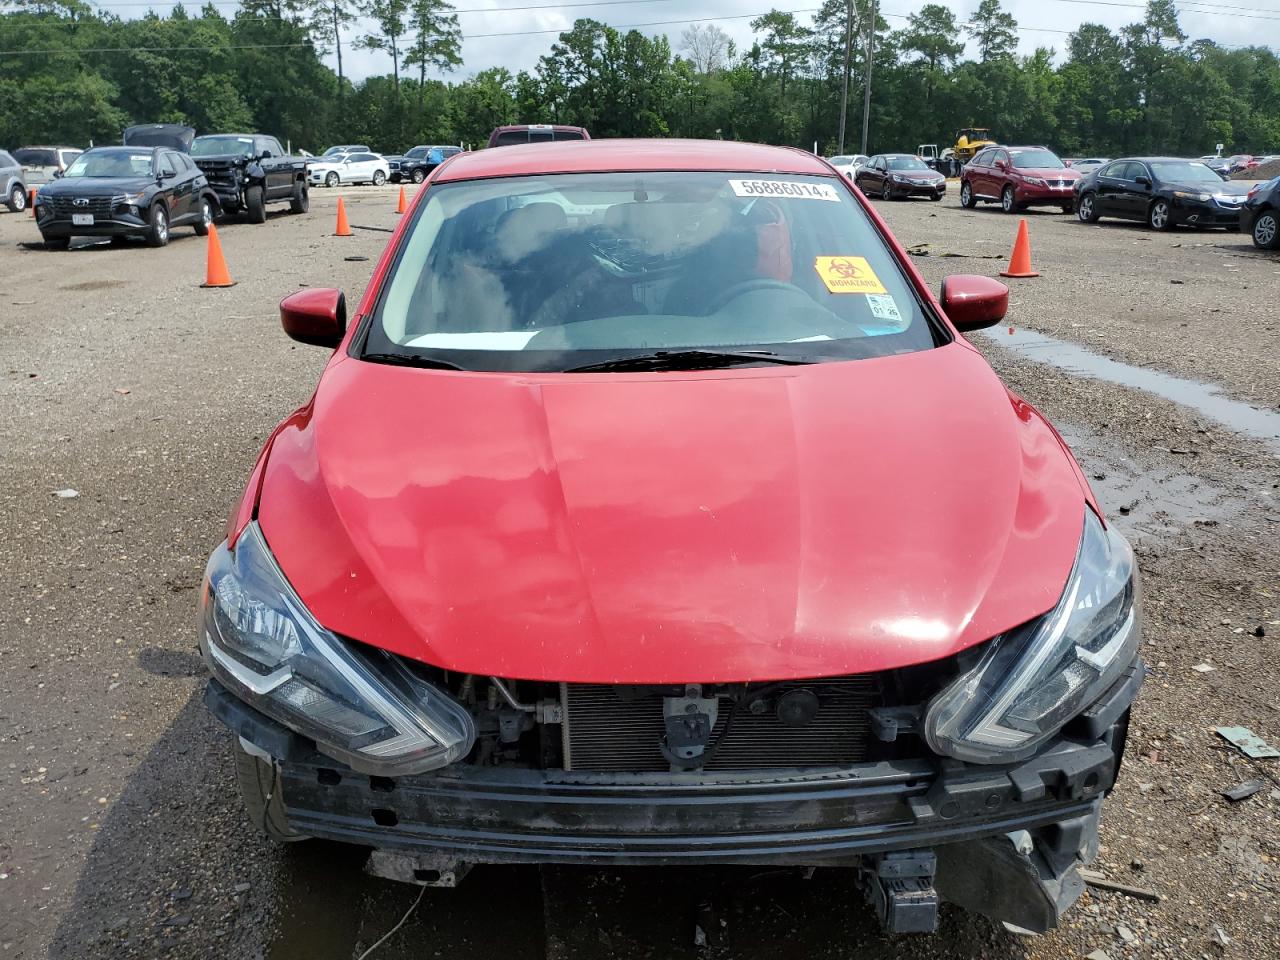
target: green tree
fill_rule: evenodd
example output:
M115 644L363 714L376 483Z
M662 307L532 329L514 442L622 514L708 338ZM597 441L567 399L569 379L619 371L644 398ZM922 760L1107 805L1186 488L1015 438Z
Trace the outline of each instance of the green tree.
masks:
M1012 56L1017 46L1017 22L1013 16L1002 9L999 0L981 0L980 4L965 25L965 30L977 45L981 62Z

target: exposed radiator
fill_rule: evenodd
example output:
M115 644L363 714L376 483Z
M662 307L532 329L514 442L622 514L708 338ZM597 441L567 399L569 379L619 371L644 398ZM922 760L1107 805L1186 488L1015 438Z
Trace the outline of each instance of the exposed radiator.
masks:
M769 704L790 690L806 689L818 696L819 710L805 726L793 727L781 723L772 708L758 714L743 708L732 709L732 700L721 698L704 768L710 772L843 765L866 759L869 728L867 711L879 703L875 682L869 677L855 676L787 682L769 686ZM663 772L671 768L660 746L664 734L663 699L658 693L636 695L630 690L610 685L562 684L564 767L569 770L613 772Z

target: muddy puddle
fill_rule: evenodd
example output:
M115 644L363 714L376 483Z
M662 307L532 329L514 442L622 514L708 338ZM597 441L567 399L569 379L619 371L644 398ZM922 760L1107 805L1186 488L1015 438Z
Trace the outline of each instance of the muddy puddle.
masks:
M1026 359L1047 364L1077 376L1101 380L1152 394L1188 408L1235 431L1262 441L1276 454L1280 456L1280 412L1261 408L1227 397L1215 386L1124 363L1100 356L1084 347L1030 330L1017 329L1011 335L1005 327L985 334L987 340Z

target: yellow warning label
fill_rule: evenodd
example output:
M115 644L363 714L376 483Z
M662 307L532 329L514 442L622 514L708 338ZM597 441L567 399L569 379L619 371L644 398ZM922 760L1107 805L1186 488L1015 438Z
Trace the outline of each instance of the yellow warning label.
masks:
M815 260L815 267L827 289L832 293L883 294L887 292L865 258L846 256L817 256Z

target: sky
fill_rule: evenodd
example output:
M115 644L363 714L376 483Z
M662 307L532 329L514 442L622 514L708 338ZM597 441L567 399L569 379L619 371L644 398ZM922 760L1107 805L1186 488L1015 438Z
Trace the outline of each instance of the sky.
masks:
M820 0L628 0L588 4L583 0L545 9L512 10L520 6L545 6L553 0L454 0L463 34L463 66L444 79L462 79L488 67L505 66L513 72L532 68L561 33L580 17L590 17L619 28L636 26L646 34L666 34L678 52L680 34L691 24L655 22L701 20L718 25L743 49L752 43L750 20L774 6L783 11L811 11L796 14L806 24ZM1003 0L1003 8L1017 18L1020 32L1019 54L1029 54L1042 45L1064 51L1068 33L1084 22L1101 23L1115 29L1142 19L1144 0ZM1203 3L1188 2L1179 3L1181 27L1192 38L1210 38L1226 46L1280 42L1280 0L1207 0ZM343 63L352 79L391 71L390 57L374 51L345 50ZM904 27L908 16L927 0L880 0L881 13L894 30ZM977 8L979 0L942 0L962 23ZM967 55L977 57L972 45ZM362 29L356 24L352 36Z

